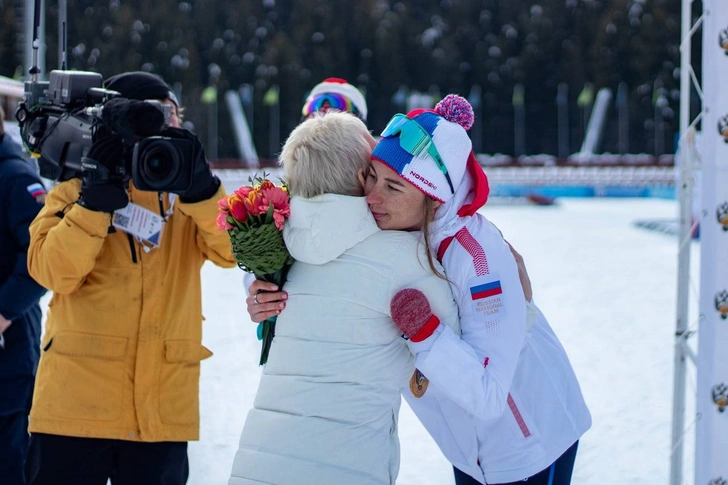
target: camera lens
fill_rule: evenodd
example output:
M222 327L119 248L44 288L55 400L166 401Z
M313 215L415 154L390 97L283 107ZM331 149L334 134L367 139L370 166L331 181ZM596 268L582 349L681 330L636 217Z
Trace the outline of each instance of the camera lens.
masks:
M141 139L134 146L131 163L131 177L134 184L140 190L164 192L177 192L186 190L191 184L194 159L193 145L189 140L167 137L155 136Z
M141 166L141 170L146 181L151 187L162 189L177 178L182 165L177 148L166 140L162 139L158 139L149 144L140 157Z
M163 178L169 173L172 163L169 153L161 150L155 150L154 152L148 153L143 163L143 168L146 175L152 180Z

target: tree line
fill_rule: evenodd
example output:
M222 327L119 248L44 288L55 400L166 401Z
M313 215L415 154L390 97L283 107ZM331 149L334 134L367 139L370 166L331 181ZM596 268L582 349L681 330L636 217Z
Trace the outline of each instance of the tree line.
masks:
M479 118L471 134L480 152L518 155L517 125L522 122L522 148L526 154L559 153L557 97L566 99L568 127L566 141L569 154L579 150L593 96L602 87L621 92L628 125L628 147L620 140L616 102L612 102L601 148L605 151L640 153L673 152L679 101L680 2L665 0L534 0L530 2L507 0L157 0L151 3L145 0L68 0L68 68L97 71L106 76L129 70L147 70L160 74L177 90L187 108L186 117L203 137L210 119L210 105L203 102L203 91L211 86L220 93L246 85L252 100L253 137L262 158L275 156L270 124L279 118L280 142L300 120L300 109L308 91L325 77L344 77L365 92L370 111L368 125L379 131L394 112L403 110L402 95L415 92L432 94L433 100L452 92L471 98ZM0 75L15 76L24 70L23 33L24 0L0 1ZM220 95L217 115L218 158L236 157L230 118ZM58 4L46 2L47 69L56 68Z

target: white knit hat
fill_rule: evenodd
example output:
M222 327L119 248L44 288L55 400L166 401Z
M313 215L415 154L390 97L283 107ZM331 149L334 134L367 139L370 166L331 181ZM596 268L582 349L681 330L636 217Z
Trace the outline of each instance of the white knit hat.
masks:
M461 208L460 215L471 214L486 202L489 190L487 178L472 152L472 143L466 131L472 126L474 119L472 107L464 98L450 94L439 103L434 110L424 109L417 109L408 113L405 120L403 115L396 115L382 134L382 138L373 151L372 158L383 162L395 171L403 178L433 199L447 203L459 189L466 172L469 171L474 180L473 195L471 202ZM415 133L419 131L428 135L440 160L441 164L428 152L417 154L410 153L402 147L407 145L407 141L400 138L406 134L406 126L409 122L416 124ZM429 140L426 135L416 147L421 148ZM389 134L389 126L398 126Z
M318 111L320 107L320 103L324 100L323 96L330 95L339 95L337 97L327 100L333 109L352 112L365 122L367 117L367 104L364 95L354 86L350 84L345 80L340 78L327 78L312 89L304 104L302 112L304 117L308 116L311 112Z

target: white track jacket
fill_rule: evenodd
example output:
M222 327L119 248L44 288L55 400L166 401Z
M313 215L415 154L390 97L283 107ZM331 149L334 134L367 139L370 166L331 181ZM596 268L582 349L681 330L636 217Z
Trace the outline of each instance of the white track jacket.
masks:
M433 336L420 343L410 343L417 369L429 379L428 390L419 399L406 391L405 398L452 464L483 483L496 484L522 480L548 467L590 428L591 418L577 380L564 349L543 315L532 303L526 304L514 259L499 230L481 215L459 217L455 214L467 199L470 183L468 173L454 199L440 208L433 226L433 247L437 249L441 241L453 235L442 261L460 310L461 336L441 324Z

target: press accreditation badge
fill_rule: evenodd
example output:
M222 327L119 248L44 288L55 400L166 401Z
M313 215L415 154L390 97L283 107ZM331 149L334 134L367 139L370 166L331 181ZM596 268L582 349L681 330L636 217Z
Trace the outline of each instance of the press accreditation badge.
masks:
M503 318L506 314L506 309L504 296L501 281L498 275L492 274L485 275L472 278L469 282L469 294L472 304L473 311L476 321L484 321Z
M129 203L127 206L114 212L113 221L112 223L114 227L134 236L156 247L160 244L163 225L163 219L160 215L133 203Z

